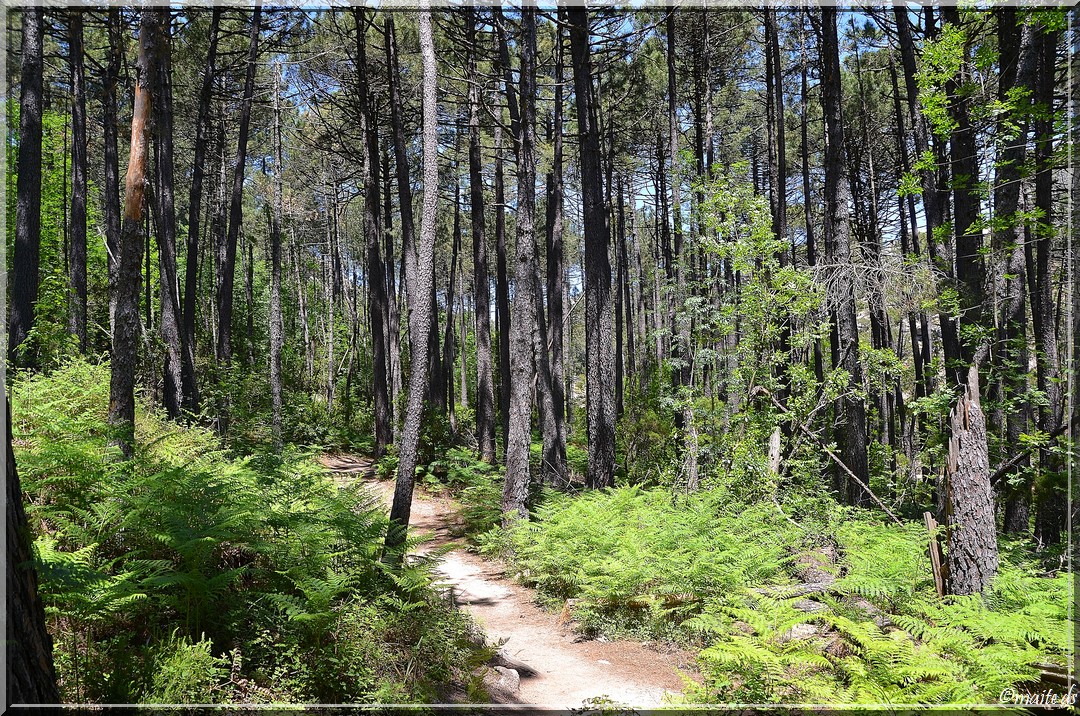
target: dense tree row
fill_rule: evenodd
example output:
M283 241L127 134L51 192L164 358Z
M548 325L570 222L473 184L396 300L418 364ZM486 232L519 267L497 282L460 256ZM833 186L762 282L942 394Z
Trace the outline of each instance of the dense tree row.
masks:
M109 356L112 368L111 416L119 445L132 450L135 390L146 391L176 420L211 422L229 446L313 442L397 454L399 476L392 517L407 525L415 469L449 441L474 445L484 460L506 465L502 508L508 519L526 516L531 486L652 482L690 490L751 464L760 479L739 489L763 495L821 489L852 505L914 516L928 509L947 525L950 590L981 592L996 571L998 531L1030 536L1041 548L1059 544L1066 521L1066 472L1076 419L1065 381L1076 367L1077 297L1066 279L1077 252L1065 239L1063 85L1068 15L1027 9L967 10L614 11L469 9L420 13L219 9L27 9L10 26L9 172L10 366L47 371L72 353ZM588 449L587 469L577 475L567 459L575 444Z

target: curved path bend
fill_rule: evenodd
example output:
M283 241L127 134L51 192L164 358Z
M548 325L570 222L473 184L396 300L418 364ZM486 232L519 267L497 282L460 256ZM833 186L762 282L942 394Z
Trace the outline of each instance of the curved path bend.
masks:
M693 654L664 648L652 642L586 640L574 632L572 623L537 606L534 591L514 582L503 564L466 551L463 540L451 535L451 525L457 509L450 499L416 490L412 507L410 530L432 536L422 547L422 552L445 545L452 549L444 556L438 569L456 604L470 614L485 633L488 644L497 645L521 677L516 696L493 694L500 701L573 709L600 700L608 700L624 706L646 709L665 705L685 688L682 672L693 672ZM335 473L339 485L361 478L389 505L393 494L393 481L376 480L373 462L368 458L337 455L322 458L322 464Z

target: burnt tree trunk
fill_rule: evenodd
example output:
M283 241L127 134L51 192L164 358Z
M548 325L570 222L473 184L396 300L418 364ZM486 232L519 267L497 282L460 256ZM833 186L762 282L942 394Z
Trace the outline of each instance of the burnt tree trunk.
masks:
M187 262L185 271L182 328L185 352L182 365L183 398L184 409L197 413L199 406L199 395L194 366L196 339L196 296L198 287L199 247L202 212L203 183L205 174L206 150L209 140L210 111L216 59L219 27L222 7L213 7L209 32L209 48L200 92L193 153L192 176L189 194L189 215L186 245Z
M822 97L826 126L825 177L824 189L825 217L824 229L830 288L835 300L835 329L838 352L837 364L845 369L850 376L848 392L841 399L836 434L843 461L863 484L869 483L866 437L866 419L864 402L857 394L862 384L859 356L859 338L851 263L848 183L845 178L844 141L841 107L841 73L836 23L836 8L823 8L822 13ZM847 483L847 495L849 503L862 506L869 505L869 495L855 480Z
M163 373L164 381L164 406L169 417L174 419L180 416L183 403L183 363L186 352L181 324L177 270L176 221L174 196L173 131L171 84L171 46L170 35L171 13L168 8L152 10L155 21L155 46L159 49L156 61L155 95L153 104L154 124L154 154L155 158L154 197L156 204L156 237L159 251L160 331L165 350ZM189 372L194 373L194 364L189 367Z
M243 95L241 100L236 159L234 166L228 227L224 245L219 247L219 280L217 300L219 323L217 347L217 359L227 367L231 362L233 351L232 340L233 294L237 245L242 218L243 190L247 148L259 42L261 6L256 5L251 20L247 65Z

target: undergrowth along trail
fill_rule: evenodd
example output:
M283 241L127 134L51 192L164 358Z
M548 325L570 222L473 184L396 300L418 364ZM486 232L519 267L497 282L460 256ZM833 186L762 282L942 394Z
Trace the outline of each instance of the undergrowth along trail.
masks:
M418 490L414 496L410 528L417 534L431 537L418 551L448 549L437 569L454 603L468 613L483 630L488 644L500 646L500 659L519 667L520 684L515 694L493 689L492 697L499 700L568 708L579 708L585 703L600 704L608 702L643 708L663 705L668 695L678 697L686 686L681 673L693 668L693 654L663 647L656 642L581 638L566 615L553 614L536 605L536 592L513 582L503 563L468 552L453 520L457 506L448 498ZM372 479L373 465L367 457L325 456L320 462L334 472L340 485L361 477L380 494L387 506L392 498L393 482Z

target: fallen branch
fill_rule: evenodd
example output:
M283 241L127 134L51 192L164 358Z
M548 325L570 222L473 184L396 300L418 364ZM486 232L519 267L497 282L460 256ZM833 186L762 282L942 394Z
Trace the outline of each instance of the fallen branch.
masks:
M861 486L874 501L898 526L905 526L864 482L860 480L832 450L815 436L803 425L799 423L799 428L807 435L815 440L838 466L846 472L848 476ZM768 396L772 403L785 414L789 414L788 409L777 400L768 390L761 386L755 386L751 392L751 396L762 394Z

